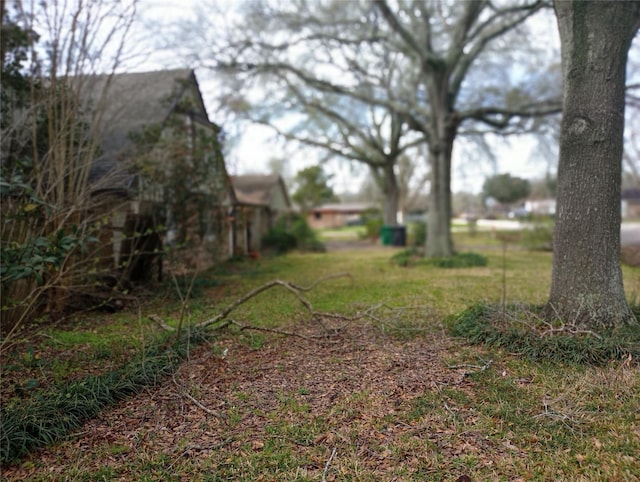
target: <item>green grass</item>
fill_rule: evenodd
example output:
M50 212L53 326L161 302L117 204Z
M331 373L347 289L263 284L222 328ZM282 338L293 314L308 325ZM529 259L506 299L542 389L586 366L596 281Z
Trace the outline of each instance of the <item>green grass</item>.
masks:
M361 237L365 235L366 230L364 226L349 226L351 227L346 227L331 229L323 229L318 231L321 241L335 241L356 240L361 239Z
M96 416L106 406L137 393L147 386L156 385L160 379L174 371L180 360L186 356L189 344L197 342L189 340L185 337L178 342L159 340L122 368L99 375L85 377L79 380L65 383L26 399L15 399L4 400L1 410L0 427L2 432L0 447L0 463L4 464L14 461L35 448L58 440L90 418Z
M454 317L450 326L451 333L455 336L463 337L474 343L482 343L507 350L529 360L598 365L603 365L615 361L640 359L640 331L637 326L624 326L597 334L587 330L577 331L572 327L557 323L552 324L542 319L539 313L541 307L530 307L522 305L494 306L483 304L477 304Z
M86 450L76 450L75 439L63 440L43 457L38 454L21 462L19 468L31 480L51 480L53 467L57 480L320 480L334 448L337 452L328 469L328 480L455 480L464 473L475 480L638 480L639 455L640 368L624 359L597 365L539 354L523 357L522 346L502 343L490 344L485 333L473 343L445 331L450 318L477 304L532 306L544 304L549 292L551 253L525 251L508 244L504 253L502 243L481 232L473 238L464 232L455 235L456 248L463 246L486 257L487 265L449 270L422 263L409 269L398 266L389 259L401 249L377 248L321 254L299 254L237 263L227 271L212 270L199 285L202 289L187 317L194 323L211 316L246 292L276 278L305 286L325 276L347 271L352 277L330 278L304 294L316 310L354 315L377 305L374 317L361 320L349 337L327 342L331 352L317 364L336 376L336 385L354 383L353 388L339 393L325 407L314 404L330 390L310 374L286 387L274 386L268 405L259 405L252 383L217 387L219 377L237 363L233 356L264 356L246 375L259 381L262 374L288 370L287 358L270 359L308 343L267 333L232 328L221 334L229 345L213 345L205 359L219 360L220 371L200 380L195 372L183 374L192 396L223 414L222 419L203 415L198 425L188 426L188 413L199 410L165 385L153 401L159 405L136 407L152 416L166 403L173 404L177 426L192 427L177 433L169 448L158 443L166 432L155 426L130 426L127 437L85 443ZM173 297L135 312L90 318L45 332L48 336L26 339L11 359L3 358L3 373L11 363L16 371L27 370L22 380L24 392L33 378L42 386L75 378L82 363L102 367L95 377L104 373L101 356L118 353L117 362L132 361L144 346L149 346L159 330L143 316L153 311L174 324L181 306ZM309 313L292 294L277 286L240 306L231 316L240 323L285 330L312 321ZM377 344L362 345L361 334L371 328L385 348L379 355L400 357L379 379L391 377L401 362L417 371L416 378L400 378L395 390L380 392L376 385L359 386L360 374L343 368L349 359L366 355ZM640 268L622 267L629 300L640 300ZM436 345L442 347L436 358L419 359ZM120 423L109 411L101 416L111 424ZM76 438L92 440L93 434L81 432ZM562 344L555 348L560 355L569 349ZM225 346L232 346L227 358L222 358ZM416 357L402 358L404 348ZM216 397L206 398L214 386ZM47 379L34 375L43 370ZM356 369L367 370L366 362Z

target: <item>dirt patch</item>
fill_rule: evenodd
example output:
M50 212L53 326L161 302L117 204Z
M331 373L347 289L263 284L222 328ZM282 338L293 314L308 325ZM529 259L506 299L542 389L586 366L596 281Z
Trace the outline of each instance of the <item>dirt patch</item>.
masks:
M216 464L239 457L247 450L261 450L273 434L272 427L284 421L294 427L304 422L319 429L292 445L316 462L305 469L319 477L328 449L340 446L343 453L351 451L373 468L384 462L378 453L381 442L408 432L426 429L396 422L381 432L385 419L424 393L446 385L463 383L464 378L458 370L447 369L442 360L451 342L437 335L409 340L394 340L370 325L352 324L346 327L335 326L328 331L316 324L305 322L289 328L305 338L274 335L253 339L234 336L197 348L172 379L103 413L100 417L87 423L72 440L38 452L19 466L4 468L3 477L7 480L67 480L74 469L97 473L108 471L117 480L128 480L130 459L163 457L181 464L188 458ZM263 344L259 349L250 347L258 341Z

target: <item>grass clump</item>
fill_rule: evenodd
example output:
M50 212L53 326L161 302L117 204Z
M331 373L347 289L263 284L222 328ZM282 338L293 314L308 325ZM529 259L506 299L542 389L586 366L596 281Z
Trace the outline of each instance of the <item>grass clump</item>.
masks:
M453 317L450 329L452 335L465 338L475 344L484 344L516 353L532 361L544 361L602 366L614 360L637 360L640 355L640 332L634 327L625 326L598 334L559 323L552 324L543 320L537 315L538 309L524 309L520 307L496 307L481 303L473 306Z
M441 268L459 268L482 267L488 265L488 259L483 255L472 252L466 252L462 253L457 253L450 257L438 258L433 258L428 260L428 264Z
M105 407L129 396L140 392L143 388L155 385L164 377L172 373L186 356L189 346L204 340L203 334L195 333L188 333L176 341L163 336L141 353L139 357L122 368L98 375L91 375L51 389L25 400L6 401L0 410L0 464L4 465L14 462L33 449L56 441L99 413Z
M487 257L478 253L470 252L457 253L450 257L436 258L424 258L422 251L415 247L397 252L391 258L392 263L402 267L410 267L418 265L428 265L440 268L465 268L486 266L489 263Z
M401 267L405 267L414 266L422 260L422 253L416 248L409 248L400 251L396 253L391 257L390 261L394 264Z

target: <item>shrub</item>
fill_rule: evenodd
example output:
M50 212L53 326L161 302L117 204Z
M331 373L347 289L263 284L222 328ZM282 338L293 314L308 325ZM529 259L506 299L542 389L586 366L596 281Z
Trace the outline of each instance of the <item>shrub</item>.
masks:
M411 246L418 248L422 247L426 244L427 230L427 224L423 221L412 223L411 238Z
M276 253L281 254L296 248L296 237L284 227L277 226L270 229L267 234L263 238L263 247L273 249Z
M428 264L441 268L465 268L486 266L488 263L488 259L484 256L480 254L471 252L467 252L465 253L457 253L450 257L438 258L433 258L426 260Z
M422 253L418 249L414 248L410 248L398 252L392 256L390 261L395 264L401 267L407 267L412 266L419 262L423 257Z
M279 219L275 226L271 228L267 234L263 237L263 244L265 248L273 249L276 253L281 254L285 253L294 249L310 252L324 252L326 247L321 243L303 215L293 213Z
M414 266L418 264L425 264L434 266L440 268L465 268L482 266L486 266L488 262L486 256L471 252L455 254L454 256L443 258L424 258L423 250L413 247L398 252L391 257L391 262L399 266L404 267Z
M549 224L537 224L531 229L526 229L522 231L521 242L523 246L530 250L543 250L545 251L552 250L553 234L553 225Z
M383 223L382 215L379 209L371 208L364 211L361 216L365 230L361 237L364 239L378 239L380 236Z

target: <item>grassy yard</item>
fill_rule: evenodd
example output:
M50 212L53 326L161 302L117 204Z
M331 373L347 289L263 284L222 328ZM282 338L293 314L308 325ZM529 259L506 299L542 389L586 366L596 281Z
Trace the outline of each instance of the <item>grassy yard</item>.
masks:
M319 314L314 317L299 299L278 285L235 309L230 317L236 322L199 345L194 345L174 375L107 409L62 440L3 468L1 480L248 480L316 481L323 480L455 480L464 475L476 480L640 480L640 369L635 359L598 366L528 361L519 355L453 338L447 330L451 317L477 302L542 304L549 292L551 253L531 252L487 238L456 234L457 245L482 253L490 260L486 267L446 269L420 265L405 269L388 261L398 249L377 247L245 261L205 274L195 285L186 310L170 283L154 294L141 297L138 304L119 314L87 314L54 327L24 333L2 354L2 403L17 404L47 392L64 382L107 371L124 364L156 339L162 330L147 317L153 313L175 327L180 319L189 324L211 317L243 294L275 278L307 287L324 277L328 278L301 294ZM640 301L640 268L623 267L629 301Z

